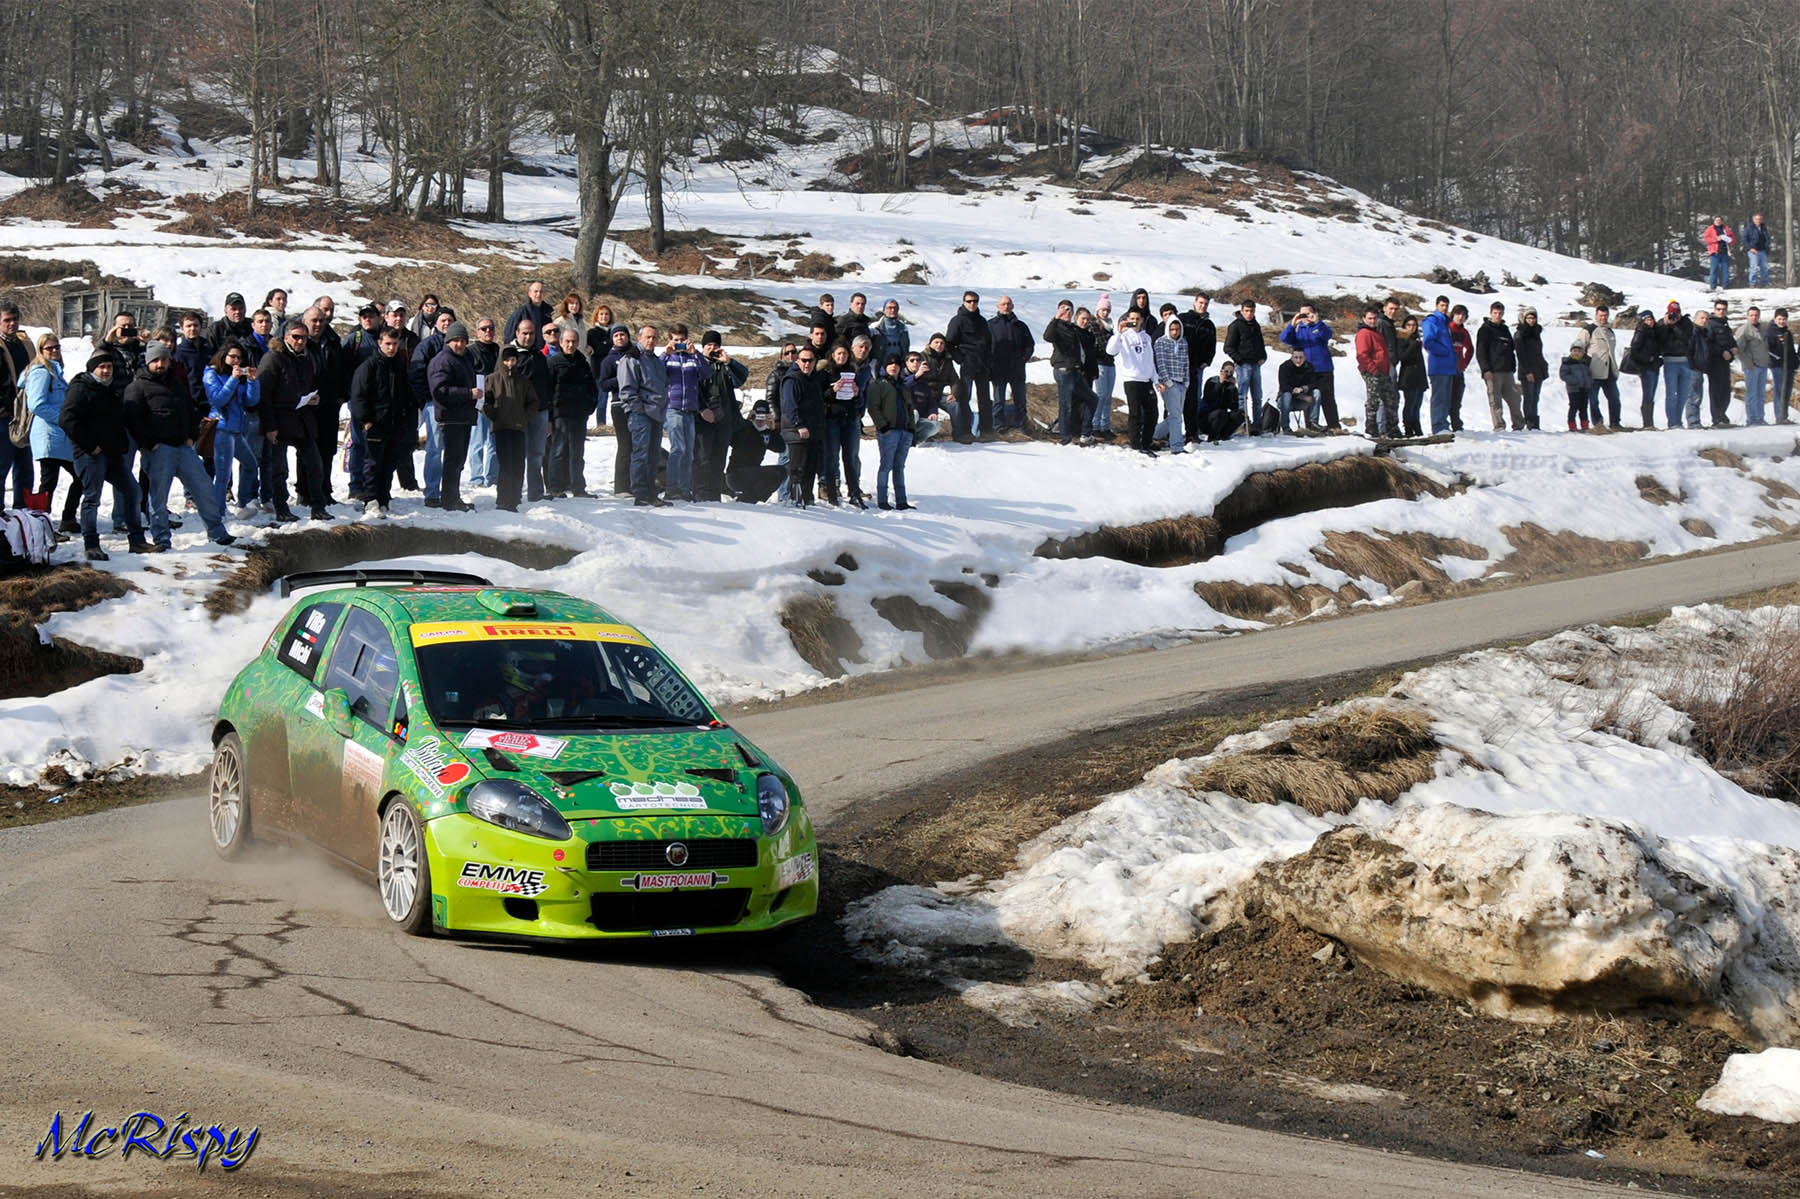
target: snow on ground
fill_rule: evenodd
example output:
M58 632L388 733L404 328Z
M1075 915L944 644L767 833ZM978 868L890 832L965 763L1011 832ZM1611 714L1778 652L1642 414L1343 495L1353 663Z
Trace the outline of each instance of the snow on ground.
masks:
M1441 748L1436 774L1391 806L1365 800L1345 816L1315 817L1292 805L1256 805L1196 788L1188 781L1216 759L1262 749L1287 737L1292 721L1228 739L1203 758L1165 762L1136 787L1111 796L1022 846L1015 867L999 879L889 888L850 907L844 929L872 958L926 970L973 947L1021 947L1035 954L1084 960L1114 983L1134 978L1171 942L1186 940L1230 914L1234 891L1266 863L1296 859L1332 828L1362 829L1465 888L1463 905L1436 904L1430 921L1468 919L1471 942L1485 925L1507 939L1529 934L1539 958L1562 956L1566 979L1617 954L1653 970L1643 946L1655 943L1675 974L1755 1035L1786 1042L1800 1037L1800 807L1743 790L1688 747L1692 721L1663 697L1716 692L1738 661L1800 617L1800 609L1735 610L1708 606L1679 610L1652 629L1577 629L1519 648L1480 651L1406 675L1387 701L1426 712Z
M924 634L897 628L876 611L874 600L902 595L957 620L965 609L931 587L934 581L980 583L992 606L973 631L970 652L1063 652L1134 646L1255 627L1211 608L1193 590L1201 580L1288 581L1329 530L1430 530L1484 548L1489 559L1444 559L1458 577L1476 576L1510 551L1498 528L1527 519L1595 536L1640 539L1659 555L1716 544L1681 527L1685 514L1705 511L1723 541L1765 536L1758 514L1800 522L1800 499L1772 499L1751 474L1698 459L1700 446L1733 446L1758 475L1800 489L1800 460L1785 429L1615 436L1471 435L1457 444L1482 484L1445 500L1391 501L1280 520L1228 541L1225 553L1204 563L1164 568L1133 566L1108 559L1052 560L1033 554L1047 537L1206 511L1250 474L1360 452L1361 439L1259 439L1152 461L1118 447L1079 448L1040 444L926 445L912 455L909 492L921 511L906 513L719 504L646 510L615 499L539 503L514 516L492 510L491 491L474 491L484 511L460 517L425 509L412 496L397 500L394 527L421 526L565 546L577 554L567 565L541 572L479 559L471 567L510 584L560 589L604 603L660 640L717 703L807 690L829 681L800 658L777 616L786 601L803 594L828 594L863 640L865 662L847 667L856 674L929 660ZM133 769L180 773L205 763L211 714L231 675L255 653L284 608L271 598L215 624L199 606L237 556L214 551L191 514L170 555L153 561L117 552L106 566L142 589L126 598L47 621L50 633L146 660L142 676L98 680L47 698L0 701L0 781L27 783L51 760L79 772L132 759ZM1646 471L1694 497L1685 505L1653 505L1639 499L1632 479ZM588 442L588 489L610 492L612 441ZM1420 468L1443 475L1464 460L1435 448L1413 453ZM148 713L124 723L95 717L118 710L127 695L150 695ZM230 522L248 546L268 536L267 525ZM1392 602L1384 584L1363 579L1371 604ZM821 588L807 571L837 570L843 585ZM1314 563L1311 577L1333 582L1349 576ZM872 446L865 446L865 488L873 471ZM835 565L847 553L855 570Z
M1800 1123L1800 1049L1774 1048L1755 1054L1735 1054L1728 1058L1719 1082L1705 1092L1695 1105L1702 1109L1725 1115L1744 1115L1781 1123Z

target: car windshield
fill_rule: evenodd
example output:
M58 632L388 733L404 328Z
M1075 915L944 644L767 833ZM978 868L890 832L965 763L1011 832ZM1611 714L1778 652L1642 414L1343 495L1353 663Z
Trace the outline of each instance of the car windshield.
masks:
M560 727L620 728L693 727L713 720L703 700L659 652L647 645L604 639L536 637L525 639L473 639L421 645L415 649L427 709L439 727L494 725L522 728Z

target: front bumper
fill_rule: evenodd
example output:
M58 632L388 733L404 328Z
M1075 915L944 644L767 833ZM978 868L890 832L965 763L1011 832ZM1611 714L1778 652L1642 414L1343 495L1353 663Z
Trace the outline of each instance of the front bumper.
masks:
M700 815L571 819L576 836L562 843L514 833L465 814L448 815L426 822L425 835L431 870L433 924L438 930L560 939L635 938L766 931L815 914L818 896L817 849L805 811L797 807L786 828L774 837L763 836L756 817Z

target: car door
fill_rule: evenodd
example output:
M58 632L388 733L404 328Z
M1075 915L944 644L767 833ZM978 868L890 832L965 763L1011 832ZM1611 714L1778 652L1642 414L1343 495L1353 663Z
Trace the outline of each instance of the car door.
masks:
M365 869L374 869L377 826L375 814L389 757L399 746L394 732L399 670L393 638L381 616L354 603L347 607L317 685L317 710L304 725L304 735L295 737L292 755L294 790L303 803L303 833L321 847ZM351 718L347 737L329 721L325 695L341 688L349 702Z
M346 605L328 600L305 605L296 611L275 647L275 666L268 674L270 686L257 688L258 719L246 730L240 730L245 743L252 810L261 828L300 833L300 808L293 793L292 752L295 733L307 734L315 720L308 707L318 705L314 680L321 671L328 643Z

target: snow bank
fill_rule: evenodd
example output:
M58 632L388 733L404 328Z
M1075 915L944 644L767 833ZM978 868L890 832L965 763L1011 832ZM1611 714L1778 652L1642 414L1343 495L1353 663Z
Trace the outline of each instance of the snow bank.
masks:
M1218 759L1265 749L1302 722L1286 722L1224 741L1211 755L1159 765L1141 785L1113 796L1022 846L1015 869L992 881L949 888L896 888L861 900L844 922L849 936L892 961L923 960L960 944L1011 944L1041 955L1081 959L1115 981L1137 974L1170 942L1189 939L1251 897L1266 901L1394 973L1516 1015L1540 1016L1566 1002L1619 1007L1666 1002L1765 1042L1800 1040L1800 807L1745 792L1685 746L1692 722L1661 696L1691 684L1708 661L1724 664L1800 609L1737 611L1712 606L1680 610L1652 629L1579 629L1519 648L1476 652L1405 676L1387 699L1426 712L1442 752L1436 774L1390 806L1365 800L1343 818L1316 818L1291 805L1249 805L1217 792L1189 794L1187 782ZM980 942L962 940L971 923L981 930ZM1305 720L1331 720L1346 704Z
M1750 1116L1773 1122L1800 1123L1800 1049L1774 1048L1755 1054L1734 1054L1728 1058L1718 1083L1707 1090L1697 1102L1699 1108L1720 1114Z

